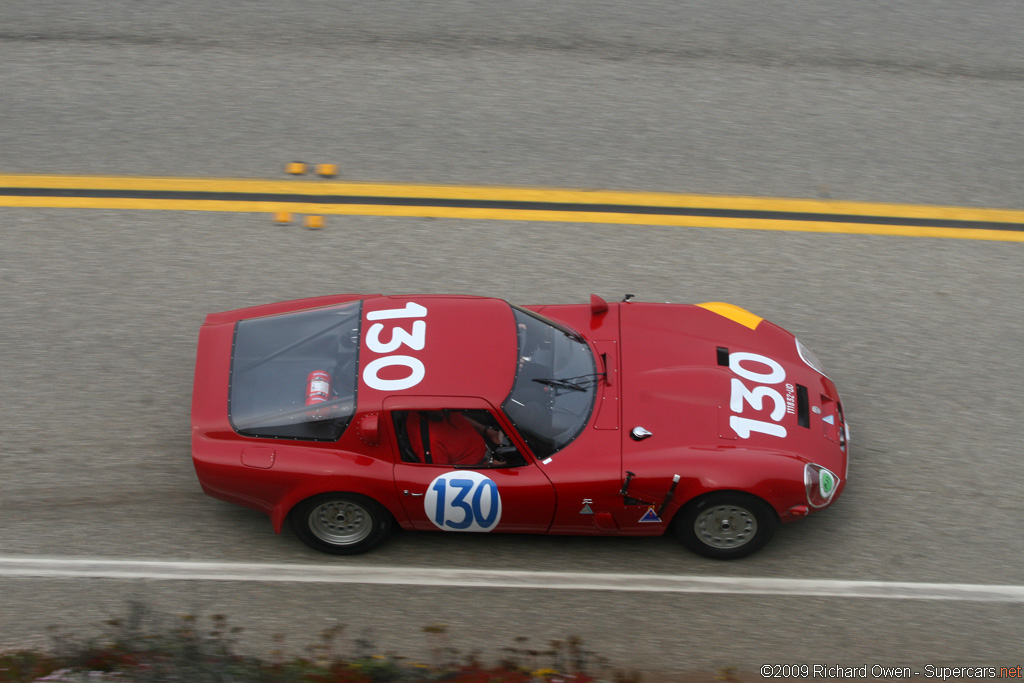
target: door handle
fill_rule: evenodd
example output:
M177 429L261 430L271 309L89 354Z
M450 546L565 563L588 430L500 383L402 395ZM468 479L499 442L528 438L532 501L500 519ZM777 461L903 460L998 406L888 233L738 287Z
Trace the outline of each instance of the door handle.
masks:
M426 494L422 493L412 493L407 489L403 491L403 495L407 496L420 497L424 496Z

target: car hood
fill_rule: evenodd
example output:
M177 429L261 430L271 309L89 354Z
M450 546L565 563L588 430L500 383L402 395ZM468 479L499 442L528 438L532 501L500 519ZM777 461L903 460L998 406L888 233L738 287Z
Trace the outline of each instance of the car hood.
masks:
M677 305L636 303L621 306L622 420L624 439L624 468L656 458L669 458L682 464L688 458L720 457L726 448L817 462L845 477L845 456L839 447L842 416L834 383L803 361L793 334L740 308L725 304ZM638 441L628 435L638 426L652 435Z

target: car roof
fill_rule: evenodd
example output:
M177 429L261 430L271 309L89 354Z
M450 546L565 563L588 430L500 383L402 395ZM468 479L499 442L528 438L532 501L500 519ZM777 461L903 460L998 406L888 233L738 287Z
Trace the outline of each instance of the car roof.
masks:
M516 369L517 338L515 321L510 304L501 299L469 296L404 296L375 296L363 300L359 395L360 410L379 409L387 396L424 396L481 397L497 407L511 391ZM379 389L366 382L372 367L384 367L375 374L383 379L408 376L409 370L401 364L422 362L423 377L412 387L396 389ZM398 345L394 350L382 353L368 347L367 339L372 336L389 347L404 333L415 332L413 324L422 320L425 331L422 348L416 349L407 344ZM426 310L421 316L390 318L383 312L420 311L419 306ZM385 367L399 357L395 367ZM371 335L371 328L381 326Z

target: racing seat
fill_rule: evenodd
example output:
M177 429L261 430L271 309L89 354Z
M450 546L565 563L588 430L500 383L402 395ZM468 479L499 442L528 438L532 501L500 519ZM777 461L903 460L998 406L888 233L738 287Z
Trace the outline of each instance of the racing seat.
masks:
M396 437L399 445L400 457L403 462L418 463L423 462L413 448L408 433L409 411L394 411L392 414Z

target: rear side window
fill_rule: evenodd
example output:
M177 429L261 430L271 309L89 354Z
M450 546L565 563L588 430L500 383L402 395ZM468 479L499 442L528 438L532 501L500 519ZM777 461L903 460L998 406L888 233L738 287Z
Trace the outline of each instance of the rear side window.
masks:
M237 324L233 349L229 398L229 417L235 430L247 436L326 441L338 440L355 413L361 306L361 302L350 302L339 306L241 321Z

